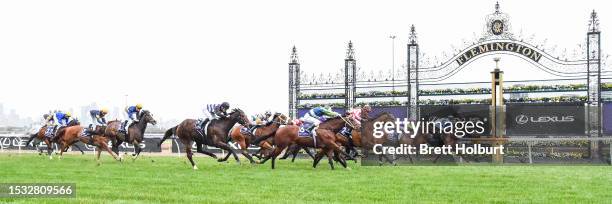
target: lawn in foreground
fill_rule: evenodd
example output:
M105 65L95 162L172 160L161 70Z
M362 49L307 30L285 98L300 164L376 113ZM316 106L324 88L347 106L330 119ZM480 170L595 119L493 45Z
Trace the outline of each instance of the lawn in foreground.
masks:
M66 199L49 198L29 199L12 199L0 198L0 202L33 203L41 202L58 203L100 203L104 202L129 203L298 203L306 202L367 203L386 201L405 203L410 202L539 202L557 203L562 202L602 203L612 201L612 166L487 166L365 167L349 162L351 170L339 169L332 171L325 160L316 170L311 167L311 160L299 160L294 163L284 160L277 162L277 169L271 171L269 163L263 165L239 164L234 162L222 163L207 157L194 158L200 169L193 171L184 157L161 157L143 156L134 162L130 160L119 163L104 155L102 166L97 166L92 155L66 155L63 160L50 160L46 157L33 154L5 154L0 154L0 182L73 182L77 184L77 197Z

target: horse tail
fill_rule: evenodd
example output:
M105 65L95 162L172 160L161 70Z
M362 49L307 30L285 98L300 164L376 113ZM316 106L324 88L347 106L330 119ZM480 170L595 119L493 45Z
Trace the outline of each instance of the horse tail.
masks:
M158 146L162 146L161 145L166 139L175 134L176 134L176 130L178 126L179 125L175 126L167 130L166 131L163 138L160 141L158 145Z
M33 133L35 134L30 134L29 137L28 141L26 143L26 147L27 147L29 146L31 141L38 136L38 133Z

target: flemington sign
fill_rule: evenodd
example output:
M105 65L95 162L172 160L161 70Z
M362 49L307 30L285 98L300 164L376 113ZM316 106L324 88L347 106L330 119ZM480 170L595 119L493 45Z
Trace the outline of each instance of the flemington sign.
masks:
M503 51L516 53L521 55L535 62L539 62L542 56L542 54L535 50L527 46L514 42L490 42L492 43L487 43L479 45L468 50L464 52L455 60L459 66L464 64L475 57L482 54L490 52L498 52Z

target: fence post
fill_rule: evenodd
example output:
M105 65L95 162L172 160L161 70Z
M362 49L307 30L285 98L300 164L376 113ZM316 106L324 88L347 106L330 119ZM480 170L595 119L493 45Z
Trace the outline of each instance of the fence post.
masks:
M527 142L528 146L528 152L529 164L533 164L532 155L532 142Z

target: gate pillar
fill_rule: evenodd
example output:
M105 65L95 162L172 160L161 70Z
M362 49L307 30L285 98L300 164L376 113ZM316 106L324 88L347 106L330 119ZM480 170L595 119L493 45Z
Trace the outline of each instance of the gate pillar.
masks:
M601 93L601 55L599 21L597 14L594 9L590 16L589 25L589 29L587 33L587 50L586 54L587 64L587 88L588 92L587 111L587 123L588 121L587 133L589 137L602 137L602 122ZM595 160L599 159L599 141L591 141L591 159Z

